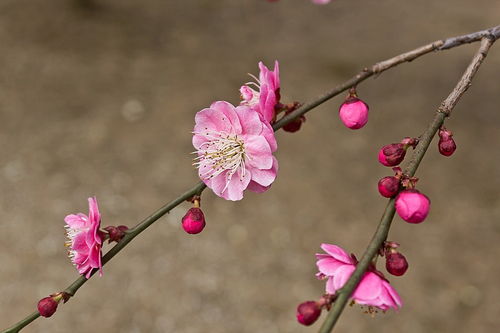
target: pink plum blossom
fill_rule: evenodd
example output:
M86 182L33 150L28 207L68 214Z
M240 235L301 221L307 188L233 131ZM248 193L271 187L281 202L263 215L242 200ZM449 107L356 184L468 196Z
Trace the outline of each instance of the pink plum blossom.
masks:
M311 0L313 3L318 4L327 4L331 2L331 0Z
M248 82L240 88L240 92L242 100L240 105L248 106L261 114L264 120L270 123L275 120L275 106L280 102L280 90L279 67L278 61L275 61L275 65L273 71L271 71L261 62L259 62L259 67L260 71L259 78L251 75L256 82Z
M260 193L266 191L275 180L278 168L278 162L272 154L277 148L274 132L268 121L265 121L255 109L242 105L235 107L226 101L216 101L208 108L201 110L196 114L193 141L193 145L197 150L198 156L194 164L197 166L200 179L219 196L227 200L241 200L245 189Z
M359 284L351 296L355 302L359 304L378 308L385 311L391 308L397 310L402 306L402 302L398 294L388 281L383 277L382 273L371 267L363 276ZM341 248L335 245L329 244L322 244L321 247L327 254L315 254L318 260L316 264L319 270L318 277L327 279L326 290L327 294L335 294L336 291L343 287L354 271L357 264L356 258L352 255L351 256Z
M93 269L98 268L102 277L102 261L101 263L102 254L101 250L102 244L102 239L101 232L99 231L101 220L96 197L88 198L89 208L89 216L82 213L67 215L65 218L67 235L69 239L65 244L69 249L69 256L72 262L76 267L79 273L89 278Z

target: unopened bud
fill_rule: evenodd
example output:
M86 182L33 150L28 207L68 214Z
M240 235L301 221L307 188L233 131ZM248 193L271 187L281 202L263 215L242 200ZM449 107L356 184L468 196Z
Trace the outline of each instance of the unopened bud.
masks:
M428 197L421 193L417 190L413 189L408 189L399 193L396 199L395 206L397 212L400 217L404 220L410 223L420 223L424 221L428 214L430 209L430 201Z
M305 115L301 115L293 120L287 124L283 126L283 130L287 132L291 132L292 133L297 131L301 128L302 122L303 124L306 120ZM294 102L294 103L287 105L284 106L286 110L285 112L285 116L291 113L299 107L302 105L298 102Z
M390 144L382 147L379 152L378 158L379 162L385 166L396 166L400 164L403 160L405 156L406 152L406 146L401 143L393 143L395 144Z
M108 239L108 243L114 242L118 242L124 237L126 232L129 228L127 226L121 225L116 227L114 226L109 226L104 228L108 233L109 237Z
M302 303L297 307L297 311L296 316L298 321L302 324L308 326L313 324L319 317L321 313L321 309L318 303L314 301L307 301Z
M182 219L182 226L185 231L190 234L197 234L201 232L204 228L206 224L204 215L201 209L197 207L192 207L194 208L190 208Z
M368 119L369 106L360 99L356 97L348 97L343 104L339 107L339 116L341 120L345 126L351 129L359 129L363 127L367 123Z
M384 197L388 198L392 197L398 193L400 181L397 177L393 176L388 176L379 180L378 185L378 189L380 194Z
M408 263L406 259L401 253L397 252L390 252L386 254L386 268L389 273L396 276L400 276L402 275L407 271L408 267Z
M452 137L453 135L451 131L445 130L447 129L443 127L439 130L438 134L440 138L438 144L438 148L440 153L445 156L451 156L454 152L456 149L456 145L453 138Z
M39 312L41 316L46 317L50 317L55 313L57 309L58 303L53 297L49 296L49 297L42 298L38 303L37 307Z

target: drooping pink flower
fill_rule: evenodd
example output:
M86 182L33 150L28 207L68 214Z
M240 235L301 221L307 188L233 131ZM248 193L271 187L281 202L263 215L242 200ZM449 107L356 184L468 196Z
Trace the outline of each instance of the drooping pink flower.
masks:
M351 296L356 303L363 305L375 307L385 311L391 308L397 310L402 306L402 302L397 292L383 276L381 272L377 271L372 267L365 273L356 289ZM317 276L321 278L327 278L326 291L329 294L335 294L336 291L343 287L354 271L358 262L355 257L351 256L338 246L330 244L322 244L321 247L327 254L316 254L317 260L317 265L319 272Z
M219 196L227 200L241 200L245 189L260 193L266 191L275 180L279 163L272 154L278 149L273 130L268 121L263 120L262 116L255 110L247 106L242 106L235 107L226 101L216 101L208 108L201 110L196 114L193 141L193 145L197 150L198 156L195 163L200 179Z
M80 274L84 275L89 278L93 268L98 269L102 277L102 253L101 249L102 245L102 239L101 232L99 231L101 220L96 197L88 198L89 208L89 216L82 213L67 215L65 218L67 235L69 239L65 244L69 249L69 256Z
M273 71L271 71L261 62L259 62L259 67L260 71L259 78L251 75L256 82L248 82L240 88L240 92L242 100L240 105L248 106L260 113L265 121L272 123L275 119L275 106L280 102L280 90L279 67L278 61L275 61L275 65Z

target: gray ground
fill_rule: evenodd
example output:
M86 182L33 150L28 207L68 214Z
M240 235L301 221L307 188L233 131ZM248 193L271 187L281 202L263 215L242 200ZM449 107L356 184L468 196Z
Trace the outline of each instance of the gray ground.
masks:
M97 195L105 225L133 224L198 181L191 163L191 134L194 113L220 98L237 103L239 85L248 80L246 73L257 73L258 60L281 62L283 100L308 101L348 78L363 67L436 39L461 34L499 24L500 1L456 1L337 0L328 6L315 6L304 0L292 0L269 4L262 0L105 1L35 0L4 0L0 2L0 219L0 329L33 311L37 300L68 285L77 275L64 252L63 216L86 209L86 197ZM25 332L315 332L320 324L308 329L295 323L295 307L299 302L321 296L325 284L315 279L315 255L321 242L336 243L360 255L370 238L386 202L376 193L376 180L390 173L376 161L378 148L408 135L419 135L444 97L452 89L478 44L427 56L360 85L359 92L371 107L370 122L361 131L346 130L337 118L340 96L309 113L305 128L296 134L278 133L280 174L272 189L262 196L248 193L242 202L227 202L206 191L202 200L209 226L197 237L186 236L178 224L189 205L184 204L154 225L104 268L104 277L93 279L51 319L39 319ZM433 200L430 217L421 225L410 225L396 218L389 239L399 241L411 267L404 277L390 279L406 303L400 312L369 317L356 306L347 309L338 326L337 332L494 332L499 327L500 215L498 152L500 45L496 45L447 125L455 134L459 149L451 159L439 156L434 142L419 171L419 188Z

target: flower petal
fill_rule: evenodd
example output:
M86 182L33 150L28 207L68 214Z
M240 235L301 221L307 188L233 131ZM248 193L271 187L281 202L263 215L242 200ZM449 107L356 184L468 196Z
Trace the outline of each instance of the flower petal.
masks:
M321 243L321 248L330 255L337 260L338 260L346 264L354 264L353 260L352 259L347 252L346 252L341 248L338 246L331 244L323 243L322 245Z
M235 110L238 115L242 129L242 133L249 135L260 135L262 132L263 123L260 118L259 113L247 106L238 106Z
M252 180L251 180L247 188L249 190L256 193L262 193L266 191L271 187L269 186L263 186L259 184Z
M368 302L362 304L369 304L368 301L375 300L381 295L383 286L382 285L382 279L376 274L372 272L367 272L363 277L361 281L351 297L357 301L364 302Z
M212 109L219 111L223 113L225 117L221 118L224 121L228 120L232 128L232 132L227 132L230 134L242 134L242 127L235 109L233 105L225 101L217 101L212 103L210 107Z
M273 158L271 150L269 144L265 138L261 136L250 135L245 137L244 142L245 148L245 152L247 156L246 164L253 168L264 169L271 169L273 165ZM269 185L267 184L261 184L262 185Z
M81 213L77 213L79 214L73 214L67 215L64 219L64 220L71 228L78 229L86 227L89 220L87 216Z
M337 290L343 287L354 271L356 267L353 265L343 265L338 268L335 275L333 277L333 285L335 289L336 290Z

